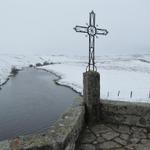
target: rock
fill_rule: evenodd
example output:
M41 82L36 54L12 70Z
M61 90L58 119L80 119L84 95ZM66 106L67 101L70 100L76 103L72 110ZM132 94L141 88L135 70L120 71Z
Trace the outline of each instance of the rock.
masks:
M94 146L90 144L83 144L81 145L79 150L96 150L95 146Z
M116 138L113 140L120 144L124 146L127 145L127 141L123 140L122 139L118 137L119 138Z
M133 127L131 129L133 133L138 132L140 132L147 133L147 130L145 128Z
M142 131L147 134L148 133L147 129L143 128Z
M96 133L96 137L100 137L100 136L99 132L97 135Z
M94 141L93 144L94 145L98 144L98 141Z
M109 142L105 142L103 143L98 145L98 148L104 150L114 149L117 148L121 148L121 145L117 144L118 143L111 141L107 141Z
M150 140L146 139L142 139L141 142L143 144L150 143Z
M120 138L125 139L123 140L128 140L129 139L129 135L127 134L121 134Z
M127 145L125 148L125 150L137 150L134 148L138 145L134 144L129 144L131 145Z
M150 133L148 133L148 137L150 140Z
M148 144L138 144L136 148L136 150L150 150L150 143L146 143Z
M111 131L103 134L102 133L102 137L106 139L107 140L111 140L120 135L114 131Z
M130 132L130 128L129 127L124 125L120 125L117 130L117 131L121 133L125 133L129 134Z
M137 132L133 133L133 138L143 139L147 138L144 132Z
M97 135L98 134L105 133L113 130L103 124L99 124L94 126L90 129Z
M90 131L86 129L81 136L81 143L86 144L91 143L96 140L96 138L92 133L91 131L90 133Z
M97 141L100 143L104 142L106 140L104 138L100 136L100 137L97 138Z
M139 124L144 125L148 124L147 123L145 118L141 117L139 120Z
M136 144L141 140L138 138L133 138L129 140L131 141L130 142L134 144Z

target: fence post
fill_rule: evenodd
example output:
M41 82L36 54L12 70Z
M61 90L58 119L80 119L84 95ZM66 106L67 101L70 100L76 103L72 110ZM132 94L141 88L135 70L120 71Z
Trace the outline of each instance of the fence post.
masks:
M109 90L107 93L107 99L109 96Z
M132 98L133 94L132 90L130 93L130 98Z
M120 89L118 92L118 98L120 95Z
M0 91L1 89L1 85L2 87L1 83L1 79L0 82Z
M86 109L86 117L85 117L87 122L92 123L96 121L99 121L100 119L100 74L98 72L94 71L88 71L84 73L83 74L83 86L84 84L83 93L84 101Z

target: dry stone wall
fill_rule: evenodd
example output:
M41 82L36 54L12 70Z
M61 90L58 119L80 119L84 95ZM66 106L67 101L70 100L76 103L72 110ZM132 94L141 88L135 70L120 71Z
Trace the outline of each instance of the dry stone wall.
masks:
M122 124L136 126L148 128L150 129L150 104L148 103L137 103L129 102L115 101L101 100L101 119L105 121L105 122L118 124Z

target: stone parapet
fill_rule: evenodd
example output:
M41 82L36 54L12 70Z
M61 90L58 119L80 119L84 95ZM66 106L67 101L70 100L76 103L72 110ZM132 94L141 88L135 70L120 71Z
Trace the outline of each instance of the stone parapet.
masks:
M131 102L115 101L101 100L101 119L105 121L105 122L118 124L122 124L136 126L147 128L150 128L150 104L148 103L137 103Z

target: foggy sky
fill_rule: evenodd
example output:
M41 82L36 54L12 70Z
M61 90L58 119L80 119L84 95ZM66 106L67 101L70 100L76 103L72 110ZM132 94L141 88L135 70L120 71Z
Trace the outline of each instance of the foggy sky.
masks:
M0 52L12 52L17 51L22 53L31 51L38 52L47 52L65 54L67 53L72 54L79 54L86 55L88 52L88 38L84 34L76 33L73 29L74 26L79 25L85 25L85 23L88 23L89 11L94 10L96 14L96 23L101 28L107 29L109 32L108 36L99 36L99 39L96 39L96 55L109 54L117 54L140 53L150 53L150 0L0 0Z

